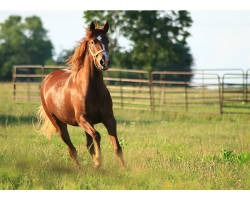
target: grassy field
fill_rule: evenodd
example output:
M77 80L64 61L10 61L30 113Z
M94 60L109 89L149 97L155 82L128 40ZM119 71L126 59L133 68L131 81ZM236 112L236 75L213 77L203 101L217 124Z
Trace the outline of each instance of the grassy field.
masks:
M79 159L83 172L79 173L70 157L66 146L57 134L50 140L34 131L32 121L35 117L38 104L12 104L12 83L0 83L0 186L0 190L13 189L38 190L42 189L53 190L59 189L90 190L100 189L129 190L222 190L250 190L250 152L249 115L229 115L182 113L173 113L123 110L119 109L114 110L118 125L118 137L124 152L124 158L127 165L126 169L121 168L111 146L106 129L101 123L95 126L102 136L101 145L103 157L103 165L101 169L95 169L92 159L88 153L86 147L85 135L81 128L69 127L71 138L78 151Z

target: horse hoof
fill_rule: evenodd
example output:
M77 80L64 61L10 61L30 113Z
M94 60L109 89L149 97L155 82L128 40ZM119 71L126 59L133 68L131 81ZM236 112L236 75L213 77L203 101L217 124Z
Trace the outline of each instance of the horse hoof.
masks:
M94 158L94 164L96 169L99 169L101 167L102 161L101 157L97 158Z
M100 163L96 164L96 162L94 166L96 170L97 169L100 169L101 168L101 164Z

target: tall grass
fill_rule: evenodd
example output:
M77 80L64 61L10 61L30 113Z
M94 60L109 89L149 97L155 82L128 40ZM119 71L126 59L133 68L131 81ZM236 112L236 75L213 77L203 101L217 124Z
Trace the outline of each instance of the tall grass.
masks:
M127 166L125 170L121 168L115 155L106 130L102 124L94 126L102 136L101 145L103 159L103 165L101 169L94 169L94 164L87 150L84 131L77 127L69 127L71 139L78 151L80 164L83 172L79 173L68 153L67 147L57 134L50 141L43 136L38 134L33 130L32 119L35 118L36 108L40 105L24 104L12 104L12 88L10 83L0 83L0 189L49 189L74 189L78 190L99 189L129 189L178 190L191 190L225 189L250 190L249 174L250 154L249 115L226 115L206 114L172 113L124 110L118 109L113 110L117 120L118 138L124 152L124 158Z

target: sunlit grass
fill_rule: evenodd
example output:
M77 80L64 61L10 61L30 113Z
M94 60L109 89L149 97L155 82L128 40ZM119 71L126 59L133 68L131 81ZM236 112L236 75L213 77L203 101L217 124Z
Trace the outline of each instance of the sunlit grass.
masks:
M57 133L51 140L47 140L44 136L37 133L33 130L32 120L35 116L37 105L29 104L12 104L12 88L10 83L0 83L0 145L0 189L4 190L9 189L46 189L50 190L63 189L85 190L90 189L142 189L165 190L194 190L223 189L250 190L249 172L250 174L249 161L250 145L249 125L250 115L221 115L215 114L172 113L124 110L118 109L114 110L117 122L118 138L123 149L127 169L122 169L115 155L106 130L102 124L94 126L101 135L101 147L103 158L103 165L101 169L95 169L93 161L86 149L85 133L80 127L68 127L72 141L78 151L79 161L83 172L79 173L69 154L66 146Z

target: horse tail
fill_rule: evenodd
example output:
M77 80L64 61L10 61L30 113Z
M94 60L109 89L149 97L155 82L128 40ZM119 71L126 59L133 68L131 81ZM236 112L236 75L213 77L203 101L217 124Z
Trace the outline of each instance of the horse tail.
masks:
M37 131L36 128L34 128L36 132L40 132L39 133L44 135L49 139L51 139L53 135L56 131L56 129L50 120L45 111L42 105L39 107L38 108L37 115L38 121L37 125L37 129L41 126L40 130Z

